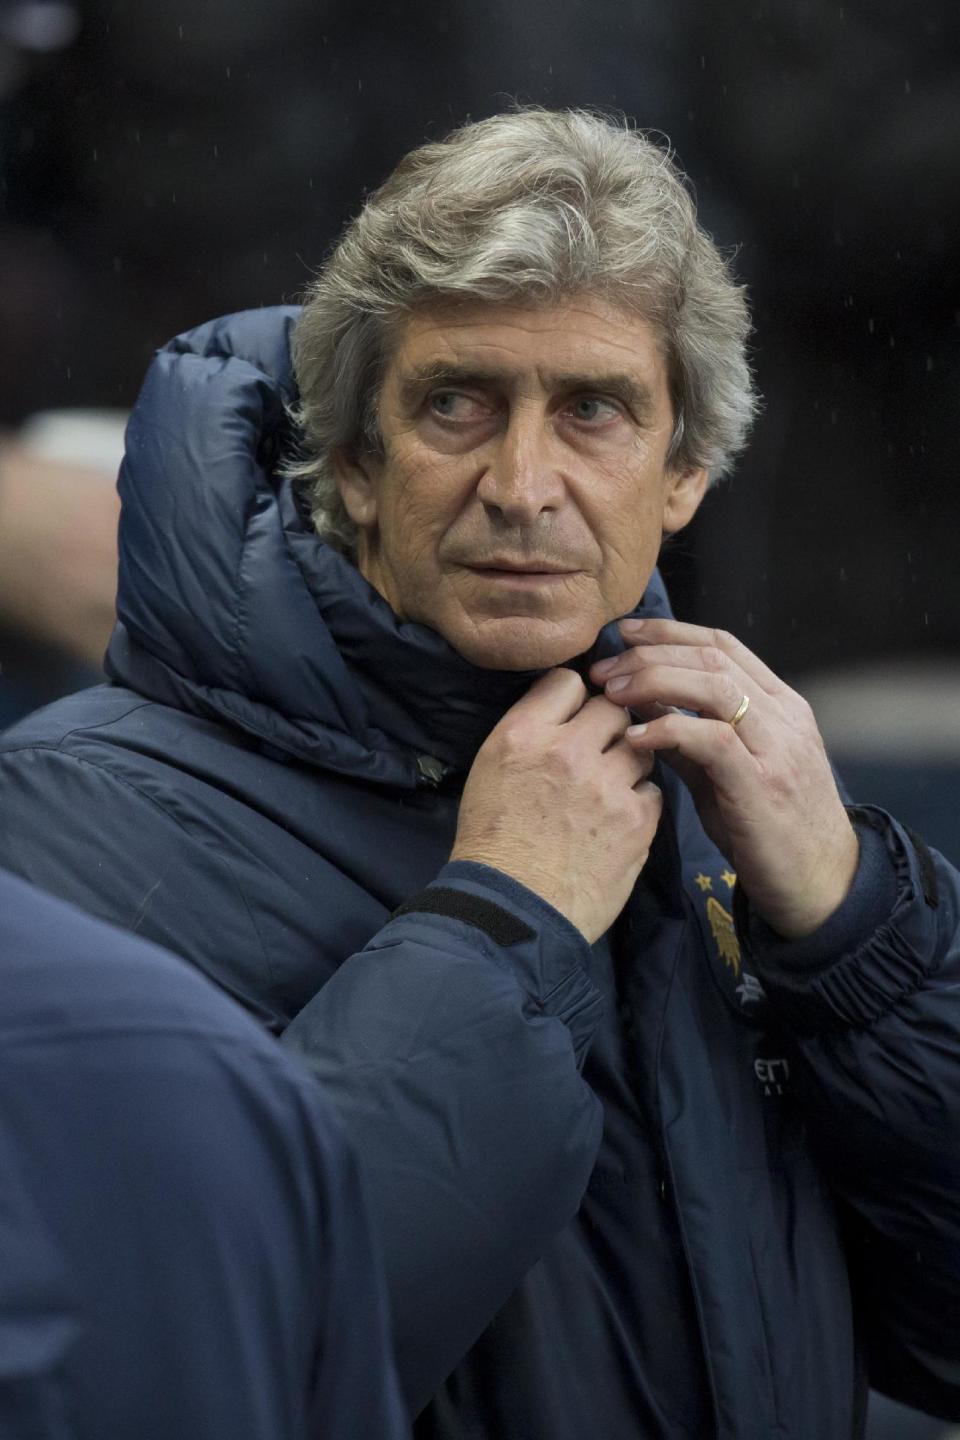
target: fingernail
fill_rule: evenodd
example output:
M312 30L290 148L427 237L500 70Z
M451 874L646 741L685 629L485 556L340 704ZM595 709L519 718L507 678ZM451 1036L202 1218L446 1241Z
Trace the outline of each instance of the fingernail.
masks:
M620 658L618 655L595 663L591 668L594 675L603 676L610 673L616 666Z
M619 621L619 627L621 631L626 630L632 633L637 631L645 625L645 620L641 618L630 618Z
M605 688L610 693L614 693L619 692L625 689L629 683L630 677L625 675L620 675L608 681Z
M643 735L648 728L646 724L642 723L633 725L627 728L626 735L630 737L638 737Z

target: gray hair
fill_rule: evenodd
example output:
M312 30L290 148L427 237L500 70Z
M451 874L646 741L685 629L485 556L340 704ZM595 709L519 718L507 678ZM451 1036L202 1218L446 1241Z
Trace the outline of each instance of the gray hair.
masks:
M384 369L403 321L419 307L442 301L482 300L494 303L552 304L574 293L592 293L642 316L657 331L667 357L675 426L667 459L680 468L705 468L718 479L744 444L757 405L745 351L750 324L745 297L711 238L698 226L693 200L670 152L624 122L582 110L554 111L530 107L464 126L407 154L384 184L370 196L307 292L291 346L301 402L292 415L302 435L302 454L285 469L308 490L314 524L322 538L353 555L356 533L336 489L332 453L381 454L376 408Z

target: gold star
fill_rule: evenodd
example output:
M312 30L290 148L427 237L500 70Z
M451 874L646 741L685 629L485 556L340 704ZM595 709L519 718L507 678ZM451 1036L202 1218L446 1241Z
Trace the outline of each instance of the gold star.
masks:
M727 885L728 889L732 890L736 882L736 873L726 869L721 875L721 880Z
M695 882L703 892L712 890L712 879L708 876L699 872L695 878Z

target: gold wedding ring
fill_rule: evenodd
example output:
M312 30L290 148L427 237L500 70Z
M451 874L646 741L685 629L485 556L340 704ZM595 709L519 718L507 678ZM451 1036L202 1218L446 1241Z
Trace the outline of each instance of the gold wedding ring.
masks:
M746 714L750 704L750 699L748 695L744 694L734 714L728 722L735 730Z

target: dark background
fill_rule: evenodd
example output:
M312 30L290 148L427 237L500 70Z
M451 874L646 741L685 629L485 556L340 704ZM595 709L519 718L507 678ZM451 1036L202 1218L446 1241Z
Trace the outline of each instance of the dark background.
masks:
M739 247L735 268L749 286L756 324L752 356L765 405L750 450L663 559L679 615L732 629L791 682L852 683L871 672L908 715L917 698L908 676L922 674L938 740L935 755L857 754L857 723L833 735L855 774L871 770L897 810L960 855L960 742L947 684L960 671L960 565L957 558L960 289L960 6L869 0L768 4L731 0L709 10L688 0L490 0L482 5L212 0L183 8L150 0L0 0L0 426L15 427L38 409L131 405L154 347L214 314L296 298L347 219L406 149L459 123L519 102L614 107L670 139L698 194L703 222L723 247ZM939 1435L891 1411L875 1417L876 1436Z
M734 629L788 677L866 657L956 656L960 627L960 569L956 561L958 442L958 222L960 218L960 7L869 1L767 5L732 0L716 12L689 3L541 0L483 5L307 4L281 0L217 0L181 9L133 0L79 0L76 4L2 3L8 73L0 145L0 424L52 405L129 405L155 345L212 314L295 297L362 196L411 145L517 100L616 107L670 138L698 193L704 222L723 246L739 246L737 270L749 285L756 319L754 363L766 406L749 453L665 561L681 614Z

